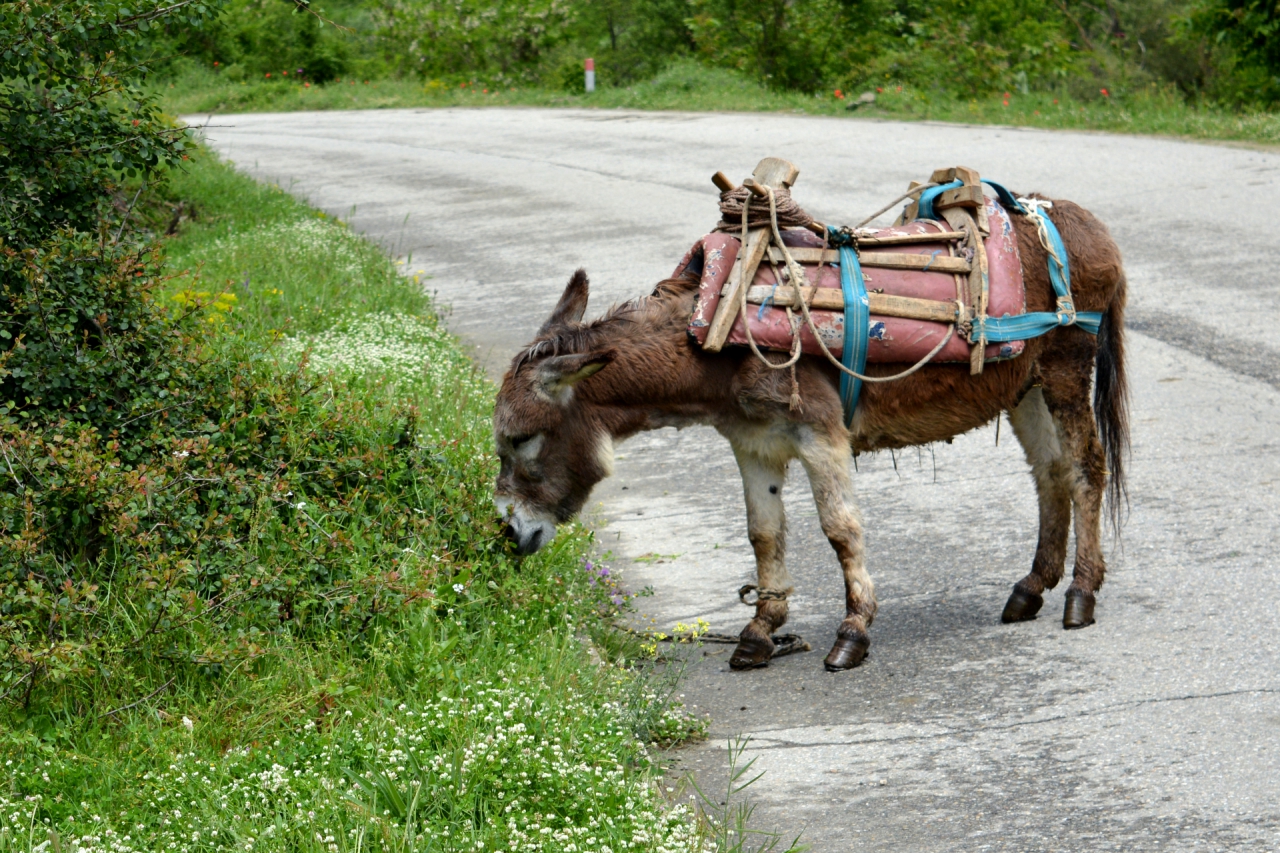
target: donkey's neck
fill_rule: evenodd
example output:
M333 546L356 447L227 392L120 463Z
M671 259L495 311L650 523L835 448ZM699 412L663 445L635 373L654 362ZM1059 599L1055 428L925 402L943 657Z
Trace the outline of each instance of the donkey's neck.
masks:
M730 358L709 358L688 339L687 323L692 311L693 292L652 298L634 309L613 313L591 327L592 350L614 350L615 357L608 367L586 381L579 388L583 401L594 408L615 438L625 438L637 432L669 426L677 427L713 422L731 388L737 360Z

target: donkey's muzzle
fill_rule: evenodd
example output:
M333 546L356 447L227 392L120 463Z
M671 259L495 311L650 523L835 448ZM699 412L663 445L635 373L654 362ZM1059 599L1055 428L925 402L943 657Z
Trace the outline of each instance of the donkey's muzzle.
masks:
M520 532L514 524L508 523L504 526L504 534L515 546L517 553L521 555L528 555L537 551L543 545L541 529L535 529L525 536L521 536Z
M555 537L555 524L549 521L525 517L523 513L517 512L504 519L504 533L513 543L518 554L523 555L533 554Z

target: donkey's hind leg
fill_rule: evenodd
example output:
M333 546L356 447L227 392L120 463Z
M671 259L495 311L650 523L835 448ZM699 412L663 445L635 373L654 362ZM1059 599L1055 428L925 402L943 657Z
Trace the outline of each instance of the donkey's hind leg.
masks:
M868 631L877 609L873 583L865 567L863 530L856 504L849 469L852 449L844 435L830 435L815 426L800 444L800 456L810 480L821 525L841 564L846 586L846 614L837 631L837 640L824 662L826 670L834 672L853 668L863 661L871 644Z
M1016 584L1002 614L1002 621L1007 623L1034 619L1043 604L1042 592L1055 587L1062 578L1071 519L1071 461L1064 453L1063 438L1059 427L1046 405L1042 388L1038 386L1031 389L1009 413L1010 422L1030 464L1039 502L1039 537L1031 572Z
M1067 591L1063 622L1065 628L1078 628L1092 624L1096 590L1102 585L1106 565L1101 548L1101 507L1106 479L1106 463L1088 401L1088 380L1080 381L1075 371L1066 371L1051 379L1041 388L1033 388L1009 416L1031 463L1040 499L1040 537L1032 572L1016 584L1002 617L1007 622L1032 618L1042 603L1042 590L1054 587L1062 577L1073 507L1076 538L1076 554L1072 582Z
M1069 481L1074 512L1075 556L1072 581L1066 592L1063 625L1068 629L1084 627L1094 623L1095 593L1103 583L1106 567L1101 545L1102 502L1106 488L1107 466L1105 453L1100 440L1089 400L1090 382L1087 372L1071 371L1047 380L1044 389L1046 403L1063 437L1064 455L1071 461L1072 475Z
M734 671L767 666L774 651L771 635L786 622L788 614L787 597L791 591L791 581L785 565L786 525L781 493L786 477L786 460L784 456L769 459L735 446L734 450L743 480L747 514L749 539L754 550L757 567L757 596L755 616L741 633L739 642L730 660L730 666Z

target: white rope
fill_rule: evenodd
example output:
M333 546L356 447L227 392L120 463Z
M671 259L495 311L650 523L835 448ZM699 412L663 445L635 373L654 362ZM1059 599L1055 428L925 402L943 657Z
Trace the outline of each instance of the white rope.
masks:
M1019 197L1017 201L1026 208L1026 215L1035 221L1040 242L1045 249L1061 266L1062 262L1053 247L1048 231L1044 215L1041 210L1048 210L1053 208L1053 202L1049 200Z
M782 239L776 216L776 207L772 188L766 187L770 204L772 239L776 241L788 269L804 321L827 359L841 371L863 382L874 383L894 381L912 375L931 361L946 345L955 334L956 323L950 324L946 335L929 353L909 369L891 376L878 377L866 376L847 367L829 351L812 318L802 292L800 283L806 281L802 268L794 259ZM743 281L740 288L743 322L752 351L769 367L776 369L793 364L797 361L800 353L800 331L792 324L793 345L792 358L786 365L775 365L764 357L757 348L751 335L746 310L746 294L748 282ZM744 208L742 243L745 249L747 232L746 216ZM847 315L845 321L846 344L852 345L848 339L851 333ZM957 318L963 313L963 303L957 299ZM914 188L907 194L919 192L929 186Z
M852 230L856 230L866 225L881 215L887 212L900 202L929 189L939 186L939 184L934 182L929 182L909 190L901 195L879 210L856 225Z
M790 359L783 363L773 363L759 350L752 334L747 309L747 294L750 284L745 278L747 273L745 259L741 266L743 278L739 288L740 293L739 304L740 313L749 347L759 360L769 369L780 370L789 368L796 364L802 355L801 340L789 308L787 312L793 341ZM744 203L742 213L742 234L741 243L742 251L746 251L748 235L748 205ZM770 208L775 231L776 233L776 210L773 191L769 189Z

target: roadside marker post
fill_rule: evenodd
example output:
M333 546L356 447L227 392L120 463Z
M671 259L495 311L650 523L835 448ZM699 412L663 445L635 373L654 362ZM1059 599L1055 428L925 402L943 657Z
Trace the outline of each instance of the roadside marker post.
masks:
M593 58L587 58L584 63L585 91L590 93L595 91L595 66Z

